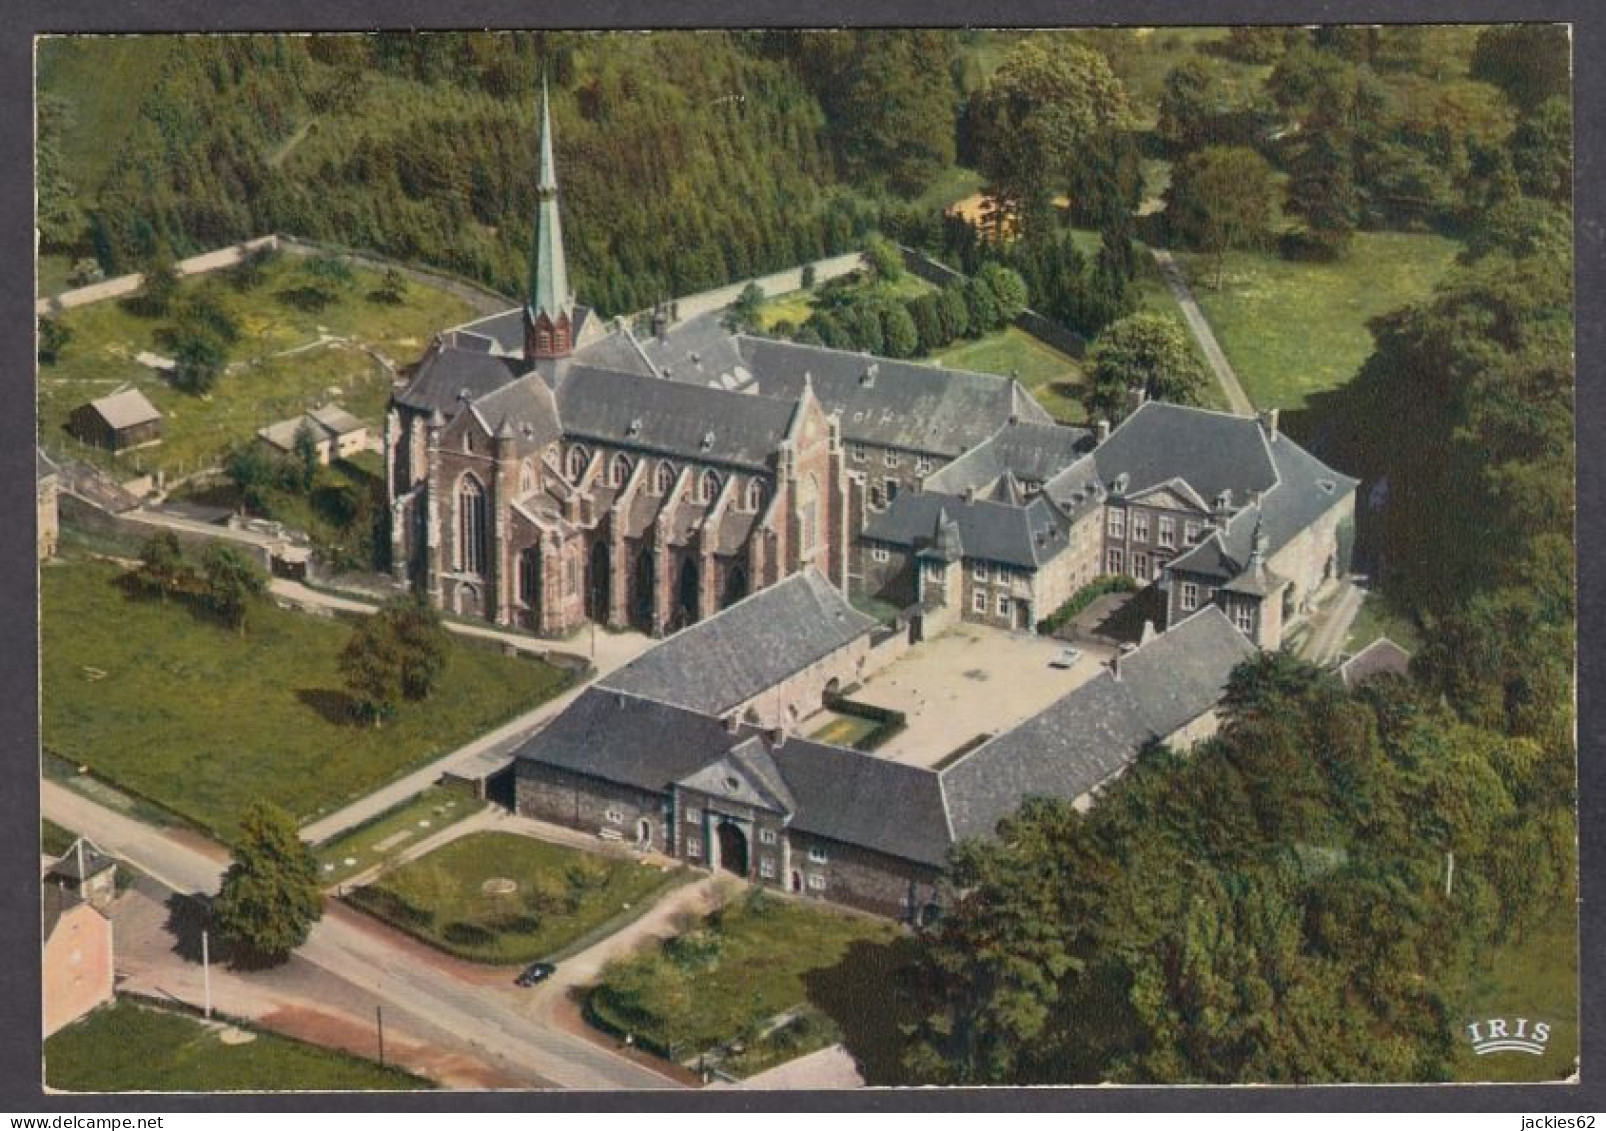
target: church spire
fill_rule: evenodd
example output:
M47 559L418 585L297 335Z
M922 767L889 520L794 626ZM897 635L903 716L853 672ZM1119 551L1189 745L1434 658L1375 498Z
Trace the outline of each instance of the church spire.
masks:
M525 310L525 351L528 361L566 356L572 351L574 324L574 300L570 290L562 236L547 84L544 74L542 79L537 200Z

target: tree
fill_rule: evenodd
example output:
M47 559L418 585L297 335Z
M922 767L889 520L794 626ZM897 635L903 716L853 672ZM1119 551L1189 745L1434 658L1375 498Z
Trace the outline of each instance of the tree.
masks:
M233 849L234 860L223 878L221 889L212 906L213 918L223 935L249 957L279 963L305 941L322 912L316 862L309 848L300 838L293 817L268 801L252 801L241 818L241 833Z
M1520 123L1511 140L1512 160L1520 185L1525 193L1559 204L1569 204L1572 196L1573 166L1573 129L1571 104L1563 97L1552 97L1541 104Z
M1205 144L1208 139L1207 125L1218 112L1221 99L1217 75L1205 58L1190 56L1171 70L1166 76L1159 102L1155 135L1177 152L1185 152Z
M371 296L374 300L387 305L399 305L404 301L407 293L407 281L400 271L393 267L387 267L378 286Z
M766 297L762 288L756 283L750 282L743 289L729 308L726 320L727 325L734 330L750 330L758 325L760 312Z
M1532 110L1552 98L1568 98L1571 90L1571 46L1568 30L1563 24L1499 24L1487 28L1478 35L1470 63L1470 76L1500 86L1520 110Z
M268 493L280 485L281 471L277 461L255 442L241 445L230 451L224 461L225 474L234 485L249 508L260 513L267 508Z
M188 580L190 573L176 534L169 530L162 530L153 535L141 549L137 577L143 587L165 599L169 593L175 592Z
M971 327L967 294L963 284L956 282L945 287L941 293L939 311L947 341L952 341L970 333Z
M198 324L184 323L174 329L172 337L175 344L174 358L175 362L174 381L178 388L194 395L203 395L213 388L226 367L227 353L224 344L217 336Z
M861 300L846 310L843 319L843 325L850 338L853 348L872 354L882 354L884 350L884 341L879 303Z
M155 256L143 266L141 289L134 305L137 311L147 317L161 317L167 313L178 292L179 282L176 266L171 255L164 252Z
M1175 166L1166 197L1166 225L1176 239L1210 254L1215 267L1213 289L1220 289L1228 250L1263 246L1269 237L1275 189L1271 167L1256 151L1243 147L1207 147L1187 156Z
M1124 89L1099 51L1059 38L1048 41L1029 36L1009 54L996 72L971 99L967 121L976 151L977 166L1006 210L1018 218L1023 231L1048 227L1051 215L1049 204L1055 191L1067 187L1101 139L1130 128L1131 120Z
M863 255L865 262L876 280L889 283L898 281L903 276L904 266L901 252L891 241L880 235L875 235L867 239Z
M917 327L907 307L903 303L890 302L881 307L883 351L886 356L899 359L913 356L918 352L921 343Z
M395 643L398 654L398 681L401 695L408 700L421 701L428 698L438 684L446 665L447 649L446 629L439 613L420 592L392 601L379 614Z
M202 558L202 575L207 603L224 622L243 636L246 631L250 609L266 590L266 578L261 568L234 546L221 542L212 542Z
M72 330L59 319L49 316L41 315L37 322L37 356L40 364L53 365L72 338Z
M941 299L939 293L927 292L909 299L905 304L916 330L920 354L934 353L948 344L951 339L946 336L941 314Z
M1117 321L1102 331L1089 354L1092 379L1087 401L1089 416L1110 418L1122 415L1129 391L1142 389L1149 397L1181 404L1198 404L1209 375L1196 355L1185 328L1174 318L1142 311Z
M1229 57L1247 63L1258 64L1274 63L1286 50L1286 32L1284 28L1268 26L1236 26L1229 29L1227 40L1223 45L1223 53Z
M378 614L360 619L339 658L339 664L356 716L376 727L395 713L399 700L402 658L390 626Z
M968 314L969 331L972 336L978 337L1002 326L1002 309L992 288L980 277L972 277L963 285Z
M310 423L304 418L296 430L293 441L293 455L300 488L303 493L310 492L320 466L317 438Z
M984 263L977 274L977 280L991 291L998 308L997 315L999 326L1008 325L1026 309L1029 299L1026 283L1018 271L995 262Z

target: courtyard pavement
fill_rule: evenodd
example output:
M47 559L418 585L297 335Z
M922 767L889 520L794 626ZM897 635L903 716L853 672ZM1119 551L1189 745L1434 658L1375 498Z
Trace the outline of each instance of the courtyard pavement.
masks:
M1017 725L1094 677L1114 650L1095 644L1078 645L1083 654L1069 670L1049 666L1066 646L1063 641L960 622L934 638L917 645L895 663L872 676L851 698L906 713L908 727L876 750L877 755L919 766L931 766L982 733L996 734ZM823 711L806 722L799 730L807 735L823 727L829 718Z

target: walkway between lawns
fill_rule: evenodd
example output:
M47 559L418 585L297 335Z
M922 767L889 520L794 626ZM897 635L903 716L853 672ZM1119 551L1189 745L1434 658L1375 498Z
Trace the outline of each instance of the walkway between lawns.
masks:
M1232 412L1242 415L1253 415L1255 409L1209 325L1182 272L1169 250L1151 246L1151 252L1164 280L1181 308L1185 321L1204 354L1227 398Z

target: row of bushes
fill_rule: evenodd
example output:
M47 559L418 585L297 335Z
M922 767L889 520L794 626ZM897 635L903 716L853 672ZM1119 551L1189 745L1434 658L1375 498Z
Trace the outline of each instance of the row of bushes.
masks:
M827 698L827 708L839 714L865 719L877 724L875 729L853 743L853 748L865 752L873 752L907 728L907 715L903 712L839 696Z
M1134 592L1140 587L1135 580L1125 574L1115 574L1097 578L1080 589L1060 607L1039 622L1038 633L1045 635L1053 635L1100 596L1115 592Z

